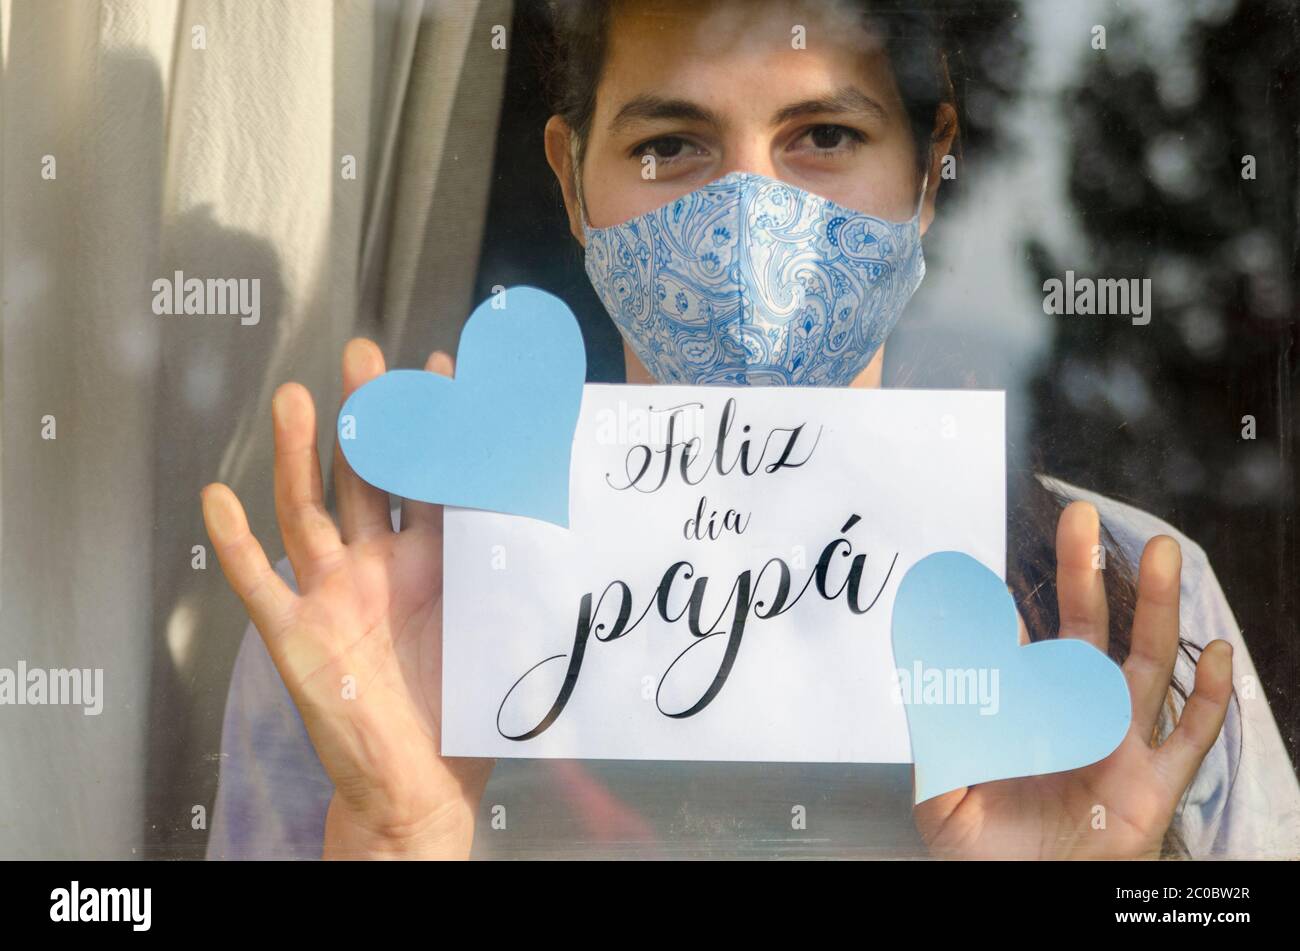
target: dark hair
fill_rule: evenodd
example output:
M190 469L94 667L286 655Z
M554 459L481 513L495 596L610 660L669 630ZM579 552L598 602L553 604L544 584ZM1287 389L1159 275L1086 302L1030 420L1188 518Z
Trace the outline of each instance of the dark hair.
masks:
M904 0L879 0L863 10L865 25L883 40L901 92L917 148L917 174L928 166L929 143L944 137L949 130L935 126L937 108L943 103L955 103L956 97L941 37L927 12ZM595 110L596 94L605 60L609 21L619 0L551 0L554 39L545 82L553 111L565 119L577 139L579 166L584 155Z
M912 130L918 174L930 165L933 143L961 130L935 125L945 103L961 114L959 84L954 82L942 17L929 4L908 0L825 0L857 7L864 26L883 41ZM1057 638L1060 626L1055 575L1055 539L1060 515L1069 499L1045 485L1034 468L1011 470L1008 475L1008 583L1032 642ZM552 109L568 123L577 141L577 165L580 170L596 106L596 95L605 61L608 29L613 10L620 0L551 0L553 34L545 79ZM1099 539L1104 549L1109 630L1108 655L1119 665L1128 657L1137 596L1136 569L1103 521ZM1168 733L1179 705L1187 700L1188 690L1175 675L1152 741ZM1163 856L1187 856L1187 847L1172 824L1164 839ZM1180 636L1179 651L1194 663L1202 648Z

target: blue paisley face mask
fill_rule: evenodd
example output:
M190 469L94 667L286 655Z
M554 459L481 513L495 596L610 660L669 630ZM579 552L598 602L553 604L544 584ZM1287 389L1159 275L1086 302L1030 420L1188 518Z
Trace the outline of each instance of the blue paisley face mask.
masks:
M844 386L866 367L893 328L926 271L920 237L920 200L911 220L893 223L850 209L776 179L736 171L644 215L610 227L591 228L583 216L586 272L617 327L651 374L659 383Z

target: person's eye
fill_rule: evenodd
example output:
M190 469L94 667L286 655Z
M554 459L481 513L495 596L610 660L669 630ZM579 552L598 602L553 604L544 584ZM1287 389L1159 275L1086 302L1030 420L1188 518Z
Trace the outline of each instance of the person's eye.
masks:
M833 154L851 151L866 141L866 136L861 132L846 126L831 124L823 124L810 127L796 139L797 150L804 150L816 153Z
M633 148L631 154L635 157L639 158L645 155L652 155L657 163L669 163L673 161L701 154L703 150L689 141L679 136L664 136L655 139L649 140Z

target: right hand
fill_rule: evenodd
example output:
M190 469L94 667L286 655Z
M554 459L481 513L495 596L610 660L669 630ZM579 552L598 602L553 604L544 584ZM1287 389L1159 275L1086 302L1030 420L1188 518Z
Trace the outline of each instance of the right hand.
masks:
M491 760L446 758L440 754L442 595L442 506L403 501L401 532L392 531L387 494L359 480L335 444L334 467L340 524L336 527L324 505L313 401L304 386L287 382L273 396L275 501L281 535L299 587L296 595L276 573L249 527L242 505L229 487L215 482L201 492L205 524L229 584L241 598L301 716L319 758L334 786L325 826L324 857L467 857L472 840L474 815L493 764ZM356 338L344 349L344 399L365 382L384 373L384 358L375 343ZM425 369L450 375L451 359L435 352Z

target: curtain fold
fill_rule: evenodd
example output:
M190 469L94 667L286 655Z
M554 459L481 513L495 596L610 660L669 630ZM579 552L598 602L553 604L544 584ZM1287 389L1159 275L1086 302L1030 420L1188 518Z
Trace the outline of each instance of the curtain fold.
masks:
M491 44L492 26L511 22L509 0L336 0L329 2L186 0L0 0L5 57L0 101L3 157L3 385L0 445L0 665L103 668L106 701L99 717L68 707L6 707L0 761L25 767L0 771L0 857L200 856L217 773L216 751L229 671L245 620L207 545L198 506L199 488L217 478L234 486L272 559L282 554L272 506L269 400L278 384L294 378L313 390L322 435L332 434L342 344L357 332L376 337L390 359L454 341L469 311L506 60ZM156 280L256 281L257 314L159 315ZM54 417L56 439L42 438L47 418Z

